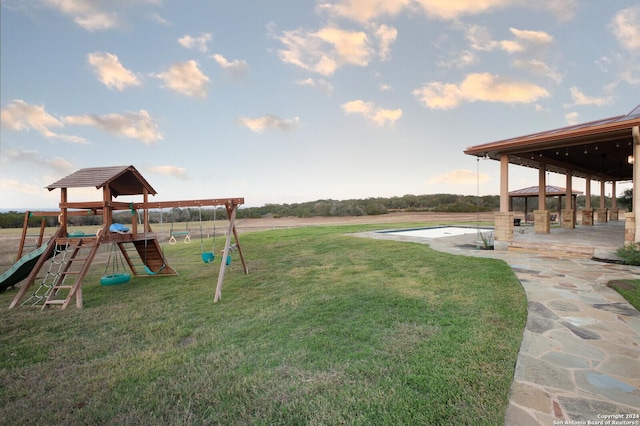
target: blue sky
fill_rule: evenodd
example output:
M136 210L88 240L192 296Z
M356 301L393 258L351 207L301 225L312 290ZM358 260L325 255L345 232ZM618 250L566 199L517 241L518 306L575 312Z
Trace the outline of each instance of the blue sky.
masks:
M50 193L43 187L80 168L133 164L158 192L154 201L244 196L248 206L305 201L439 193L498 194L499 164L463 155L465 147L627 113L640 103L640 6L637 1L517 0L203 0L1 0L0 101L1 110L0 159L0 208L55 208L60 199L57 191ZM510 190L537 184L537 171L510 166ZM94 189L69 191L70 201L98 200L102 195ZM564 176L549 175L549 183L564 186ZM584 183L576 182L573 189L582 189ZM600 193L597 181L593 193Z

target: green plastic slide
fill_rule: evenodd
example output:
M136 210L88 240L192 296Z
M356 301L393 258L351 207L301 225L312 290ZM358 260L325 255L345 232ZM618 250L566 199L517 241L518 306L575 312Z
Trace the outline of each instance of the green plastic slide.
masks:
M18 283L28 277L30 272L46 249L48 245L42 245L41 247L23 256L10 268L0 276L0 292L4 291L9 287Z

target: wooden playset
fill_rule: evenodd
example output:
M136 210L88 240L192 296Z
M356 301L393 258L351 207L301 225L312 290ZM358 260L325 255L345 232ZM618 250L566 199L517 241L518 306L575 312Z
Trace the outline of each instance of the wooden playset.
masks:
M229 198L149 202L149 195L157 195L155 191L132 165L81 169L48 186L48 190L61 189L60 212L27 212L16 264L11 270L4 274L7 280L20 280L20 271L27 276L9 307L13 308L20 304L42 305L42 309L52 305L60 305L64 310L75 297L77 308L82 308L82 283L101 244L111 244L119 249L119 254L134 276L174 276L178 274L167 262L160 243L149 223L149 209L197 207L213 207L224 206L229 220L214 300L219 301L221 297L222 285L231 249L238 252L245 275L248 271L241 248L235 224L237 208L244 203L244 198ZM102 215L102 223L96 234L88 235L81 232L67 232L68 217L88 214ZM89 202L68 202L68 188L94 187L103 191L103 201ZM23 256L29 216L43 217L37 249ZM113 212L126 209L132 213L131 229L124 232L113 226ZM47 244L43 243L45 216L58 216L59 227ZM40 286L29 299L23 300L45 266L48 265ZM116 202L114 198L126 195L142 195L142 202ZM124 277L118 274L102 277L113 283ZM202 259L208 264L213 260L213 254L203 253ZM231 244L232 235L235 243Z

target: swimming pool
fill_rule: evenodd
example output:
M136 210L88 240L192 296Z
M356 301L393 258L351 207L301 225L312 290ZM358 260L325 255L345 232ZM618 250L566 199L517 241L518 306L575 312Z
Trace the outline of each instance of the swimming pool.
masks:
M486 228L466 227L444 226L439 227L417 228L404 230L380 231L381 233L412 237L431 238L438 238L471 234L476 234L479 232L486 234L493 232L493 229Z

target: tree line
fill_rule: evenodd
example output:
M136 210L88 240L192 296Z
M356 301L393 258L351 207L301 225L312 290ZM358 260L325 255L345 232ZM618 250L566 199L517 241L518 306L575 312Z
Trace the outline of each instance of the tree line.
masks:
M237 210L237 218L259 218L267 216L278 217L310 217L355 216L380 215L395 212L481 212L499 211L500 199L498 195L474 196L450 194L408 195L404 196L341 200L326 199L292 204L269 204L259 207L244 207ZM165 210L150 210L149 221L155 223L196 222L227 219L226 209L222 208L174 208ZM24 219L24 212L12 211L0 214L0 228L22 228ZM68 218L71 225L100 225L103 217L88 214ZM128 224L132 223L132 214L128 211L114 212L114 222ZM632 194L628 189L617 201L620 208L630 209ZM547 201L547 210L558 210L558 197L549 197ZM513 201L513 210L524 211L524 199L516 197ZM531 211L537 208L537 197L532 197L527 204L528 210ZM28 222L31 227L40 226L41 217L31 217ZM57 226L57 217L47 217L46 222L47 226ZM586 199L583 195L577 197L578 208L584 208ZM600 203L600 196L591 196L592 207L598 207ZM604 204L611 207L611 199L607 197ZM141 215L138 220L142 221Z

